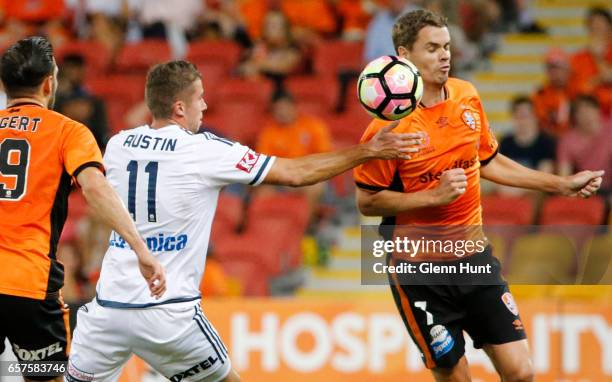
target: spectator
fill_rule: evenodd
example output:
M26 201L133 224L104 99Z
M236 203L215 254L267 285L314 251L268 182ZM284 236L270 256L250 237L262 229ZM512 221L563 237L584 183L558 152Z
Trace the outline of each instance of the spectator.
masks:
M183 0L179 1L155 0L129 0L131 16L135 17L141 25L142 29L143 38L155 38L166 39L170 45L174 59L179 59L186 56L188 47L187 38L187 33L195 28L198 20L202 14L204 2L201 0Z
M555 143L554 139L545 133L539 130L533 103L527 96L518 96L512 101L511 108L513 130L511 134L503 138L500 144L500 152L519 163L527 167L540 171L551 173L554 171L555 153Z
M572 118L573 128L562 137L558 149L558 165L560 176L587 169L605 170L605 174L601 188L601 193L610 193L612 184L612 144L612 126L604 124L599 103L595 97L590 95L581 95L576 98L572 107Z
M213 245L211 245L207 257L205 271L200 284L200 291L203 297L207 298L210 297L226 297L231 295L229 278L220 262L216 258Z
M226 39L233 40L246 49L252 48L252 41L249 35L245 21L240 9L238 2L231 0L219 0L213 4L209 4L199 19L198 24L198 29L194 35L189 37L193 40L202 39Z
M374 2L371 0L361 0L357 1L353 0L337 0L336 8L341 22L341 31L343 39L349 41L359 41L363 39L372 15L376 9Z
M275 83L277 90L281 89L285 77L298 71L302 60L302 56L294 41L287 18L281 12L273 11L267 14L264 21L264 27L262 37L255 45L252 49L247 58L241 65L239 69L242 75L246 77L251 77L264 76L269 78Z
M56 110L75 120L84 123L92 132L99 147L103 150L108 139L108 125L105 105L103 101L90 93L84 85L85 79L85 62L83 57L77 54L65 55L61 65L61 69L59 72L59 80L56 104Z
M396 19L402 14L409 11L414 10L419 8L410 0L389 0L388 6L378 11L368 26L365 40L364 53L364 61L367 62L384 55L395 55L396 53L391 36L391 32Z
M307 45L315 42L317 38L324 36L331 36L336 32L338 28L332 6L328 0L303 0L299 1L291 0L281 0L281 5L280 9L287 17L291 26L291 30L297 41L301 44Z
M561 48L553 48L547 54L545 59L546 73L547 79L545 84L534 93L533 100L540 127L551 135L559 137L567 131L569 127L571 96L569 84L571 74L570 69L569 57Z
M324 122L315 117L299 113L292 95L284 92L276 92L273 97L271 106L272 112L272 121L265 125L258 138L256 146L256 151L269 155L288 158L293 158L301 156L329 151L332 149L331 137L327 127ZM319 200L325 189L325 184L321 183L296 190L295 192L303 193L308 200L311 219L317 211Z
M612 17L609 11L603 7L595 7L590 9L587 15L586 24L588 32L589 41L587 47L583 50L573 55L571 59L571 65L573 74L572 81L572 86L573 94L591 94L598 98L603 111L606 115L610 116L612 109Z

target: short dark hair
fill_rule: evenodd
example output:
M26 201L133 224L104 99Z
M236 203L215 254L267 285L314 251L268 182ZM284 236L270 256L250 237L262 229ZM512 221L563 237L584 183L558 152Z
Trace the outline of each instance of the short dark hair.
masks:
M602 17L606 20L608 24L612 25L612 16L609 11L608 9L603 6L594 6L589 9L587 13L586 19L587 25L591 23L593 18L596 17Z
M53 74L55 63L53 55L53 49L51 43L44 37L35 36L23 39L10 46L5 52L0 60L0 76L5 88L7 95L12 98L19 96L34 94L46 77Z
M411 51L420 30L428 26L432 26L442 28L447 26L447 18L427 10L415 10L402 15L394 24L392 32L392 37L396 53L401 45Z
M181 93L191 86L195 80L202 78L201 74L193 64L184 60L177 60L155 65L151 68L147 75L145 94L145 98L147 106L154 118L170 118L172 114L172 107L174 103L181 95Z
M512 113L514 113L518 107L524 104L530 105L533 110L534 105L532 100L526 95L521 94L516 96L512 99L510 109Z

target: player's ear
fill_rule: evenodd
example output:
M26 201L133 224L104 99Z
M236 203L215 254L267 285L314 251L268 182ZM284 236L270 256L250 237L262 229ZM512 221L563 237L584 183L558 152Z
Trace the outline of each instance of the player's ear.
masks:
M45 97L52 95L54 88L54 79L53 75L48 75L50 76L45 77L41 86L42 88L42 92Z
M398 54L399 56L404 58L409 59L409 51L406 47L402 46L399 46L397 49Z
M179 100L180 101L176 101L173 106L173 110L174 114L180 117L184 117L185 115L185 106L183 102Z

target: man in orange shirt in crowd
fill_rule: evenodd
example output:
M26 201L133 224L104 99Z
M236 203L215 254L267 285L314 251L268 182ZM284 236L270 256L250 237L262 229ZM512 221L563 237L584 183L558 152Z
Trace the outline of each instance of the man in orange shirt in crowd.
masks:
M257 140L256 150L265 154L288 158L294 158L306 155L332 151L332 144L330 134L325 123L316 117L300 113L292 95L282 91L274 94L272 100L272 120L264 126ZM305 187L295 191L304 194L309 203L310 217L315 213L319 201L325 189L325 183L320 183Z
M372 161L354 168L358 203L361 213L370 216L384 216L381 231L387 240L406 241L405 229L433 234L435 241L451 241L451 247L465 245L462 253L433 248L416 248L414 241L423 242L420 234L410 236L414 251L408 257L397 251L387 251L386 263L394 269L420 269L443 262L449 267L461 268L486 263L487 275L466 280L443 278L421 271L422 277L410 271L394 273L390 268L387 273L395 303L408 331L421 352L423 360L438 382L465 382L471 380L465 349L464 330L470 335L476 348L483 348L493 363L502 380L508 382L531 382L535 378L528 345L518 309L501 274L499 262L494 257L481 228L480 177L504 185L588 197L597 191L602 181L603 171L585 171L571 176L561 177L529 169L498 153L498 144L491 131L478 93L471 83L450 77L450 36L445 18L431 12L418 10L404 14L396 22L392 33L394 45L398 55L412 61L422 75L425 88L421 102L412 114L402 119L396 131L418 133L424 137L420 152L412 160ZM385 125L381 120L374 120L361 138L366 142Z
M587 14L586 24L589 36L589 41L587 47L583 50L573 55L571 59L572 75L572 84L573 96L580 94L591 94L597 97L604 113L609 117L612 109L612 17L608 9L601 7L592 7Z
M537 90L533 96L534 109L537 115L539 125L541 129L554 136L560 136L568 130L570 117L570 107L571 101L570 94L569 81L571 75L569 57L566 52L559 48L553 48L546 55L545 61L547 81L542 87Z

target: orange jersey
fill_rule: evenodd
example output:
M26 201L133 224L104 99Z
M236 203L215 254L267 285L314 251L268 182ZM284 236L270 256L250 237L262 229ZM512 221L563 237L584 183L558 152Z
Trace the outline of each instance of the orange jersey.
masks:
M569 130L570 118L570 109L571 99L569 90L564 88L556 88L551 85L545 85L538 90L532 97L535 112L537 116L540 128L554 136L559 137Z
M425 138L420 151L409 160L375 160L367 162L354 169L354 177L358 186L366 190L383 190L387 189L408 193L436 188L443 171L455 168L464 168L468 185L465 193L452 203L442 206L425 208L398 214L393 221L386 220L383 224L442 226L455 225L474 226L482 224L480 201L479 172L480 165L492 159L497 152L498 144L491 131L478 94L471 83L450 77L445 86L446 100L432 107L419 106L413 113L403 119L394 131L400 133L424 132ZM379 120L374 120L367 129L362 138L362 142L369 140L379 129L389 123Z
M282 126L273 121L269 122L262 130L257 141L256 150L264 154L287 158L293 158L301 156L329 151L333 148L329 132L324 122L314 117L306 115L299 115L295 122L287 126Z
M67 202L72 180L83 169L89 166L102 167L102 157L92 133L83 125L53 111L31 104L19 104L0 112L0 265L0 294L4 294L37 299L43 299L63 286L63 266L56 259L57 244L67 215Z

